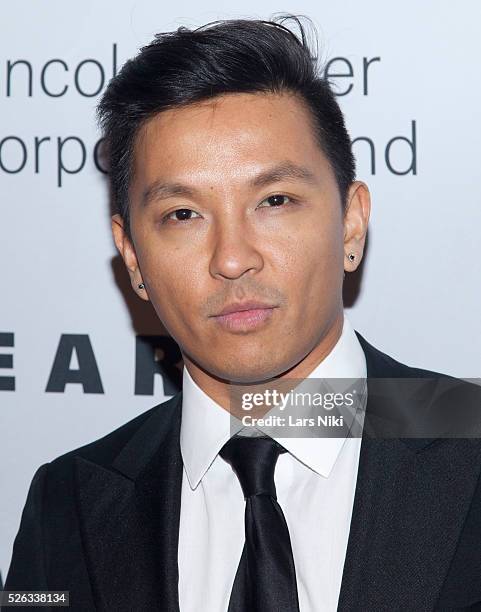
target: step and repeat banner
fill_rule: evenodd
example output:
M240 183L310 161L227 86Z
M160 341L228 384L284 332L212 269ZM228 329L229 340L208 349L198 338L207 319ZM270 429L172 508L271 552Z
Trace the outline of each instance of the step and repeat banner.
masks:
M344 304L354 327L375 346L406 363L466 378L481 376L481 206L479 161L481 90L479 75L481 5L476 1L407 0L401 3L308 0L223 2L182 0L171 4L152 0L41 2L31 0L3 4L0 25L0 254L2 265L0 307L0 573L5 577L29 484L37 466L65 452L100 437L175 393L181 382L180 354L148 305L131 292L128 276L111 239L108 190L99 131L95 123L95 107L110 78L156 33L233 17L269 18L280 11L309 16L318 30L323 73L331 80L346 117L358 165L358 177L369 184L373 206L367 247L361 272L347 279Z

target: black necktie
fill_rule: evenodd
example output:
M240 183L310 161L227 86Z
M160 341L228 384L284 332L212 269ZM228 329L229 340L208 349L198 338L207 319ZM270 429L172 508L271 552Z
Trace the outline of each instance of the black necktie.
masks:
M287 524L281 508L277 502L274 478L275 467L279 454L287 451L272 438L239 436L231 438L224 446L219 453L232 467L240 482L246 502L245 513L245 543L231 593L228 612L299 612L299 608L294 561Z

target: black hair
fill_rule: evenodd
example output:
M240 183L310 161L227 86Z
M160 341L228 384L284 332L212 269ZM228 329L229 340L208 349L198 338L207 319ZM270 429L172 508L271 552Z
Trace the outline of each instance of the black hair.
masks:
M129 216L129 189L132 176L134 142L139 129L147 119L164 110L205 100L227 93L288 92L297 94L311 112L318 142L329 161L335 175L344 208L349 186L355 179L355 162L343 115L328 81L320 75L316 56L311 54L305 29L298 17L285 16L279 20L272 21L241 19L217 21L192 30L183 26L172 32L158 33L151 43L141 48L137 56L127 61L117 75L111 80L98 105L97 111L106 146L112 197L115 210L123 217L126 233L131 238ZM293 21L299 30L297 35L284 24Z

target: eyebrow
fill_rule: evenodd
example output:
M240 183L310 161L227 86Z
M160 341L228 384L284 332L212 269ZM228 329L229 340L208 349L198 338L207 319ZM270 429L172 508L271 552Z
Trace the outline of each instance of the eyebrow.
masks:
M317 181L315 174L308 168L289 161L279 163L275 166L260 173L251 179L248 184L252 187L264 187L276 182L284 180L291 181L300 181L315 185ZM185 197L192 198L198 193L196 189L176 182L165 182L161 180L157 180L147 187L142 196L141 202L143 206L147 206L150 202L166 199L172 197Z

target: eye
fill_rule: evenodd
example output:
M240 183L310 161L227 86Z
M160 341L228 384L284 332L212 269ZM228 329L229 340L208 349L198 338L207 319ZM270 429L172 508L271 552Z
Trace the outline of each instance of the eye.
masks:
M260 206L263 207L279 207L293 201L293 199L286 195L280 194L275 194L271 196L262 201ZM268 203L269 206L262 206L261 205L265 203Z
M192 214L200 216L192 210L186 208L182 208L173 211L169 213L163 217L162 222L165 222L169 220L178 221L187 221L193 218ZM175 217L172 216L175 215Z

